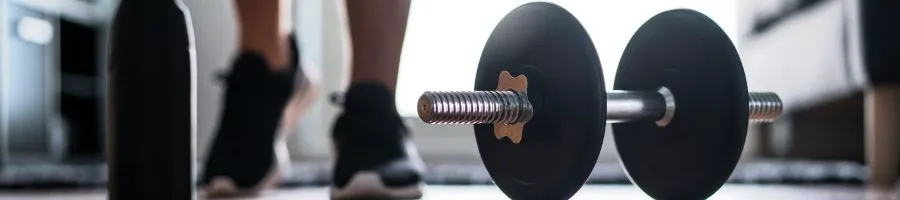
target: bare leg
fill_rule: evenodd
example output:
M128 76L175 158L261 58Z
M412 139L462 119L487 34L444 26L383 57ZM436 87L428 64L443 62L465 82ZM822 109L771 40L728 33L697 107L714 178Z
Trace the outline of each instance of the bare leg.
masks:
M409 134L404 127L401 116L397 113L394 104L394 95L398 74L400 57L410 6L410 0L345 0L346 17L350 35L350 45L352 49L350 86L346 91L343 101L343 111L335 121L333 133L337 156L332 173L332 182L331 199L419 199L422 195L422 176L424 165L409 138Z
M410 5L410 0L381 0L377 1L363 0L347 0L346 2L352 48L352 64L351 83L374 82L384 84L391 92L395 90L398 72L401 50L405 32Z
M255 51L261 53L270 64L273 70L286 69L290 57L289 50L288 35L291 31L292 0L234 0L238 24L240 50L245 51Z

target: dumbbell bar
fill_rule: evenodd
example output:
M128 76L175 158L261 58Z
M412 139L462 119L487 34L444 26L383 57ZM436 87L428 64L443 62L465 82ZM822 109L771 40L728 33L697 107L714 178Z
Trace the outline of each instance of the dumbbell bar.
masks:
M418 115L423 122L431 124L474 124L503 123L507 124L526 123L533 117L533 110L525 92L507 91L427 91L420 96L417 107ZM641 120L655 120L660 127L667 125L677 108L674 100L677 96L663 86L659 91L613 91L607 93L607 123L620 123ZM749 118L751 122L770 122L776 120L782 110L782 103L777 94L769 92L750 92L749 97Z

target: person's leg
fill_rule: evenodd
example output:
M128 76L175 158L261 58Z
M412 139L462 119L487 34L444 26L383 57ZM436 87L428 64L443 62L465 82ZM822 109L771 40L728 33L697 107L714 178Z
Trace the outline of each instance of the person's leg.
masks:
M352 49L351 71L351 84L369 82L383 84L389 91L394 92L398 74L401 50L404 38L410 6L410 0L368 1L361 1L347 0L346 9Z
M410 0L381 0L377 1L359 0L345 0L345 5L352 50L351 63L351 84L344 97L344 109L336 121L333 131L333 135L338 155L333 173L333 185L331 193L333 199L356 198L421 198L423 165L409 139L409 134L394 106L394 93L397 79L400 57L410 6Z
M271 64L270 67L277 70L284 70L289 61L289 35L292 30L292 26L290 18L292 11L291 0L234 0L235 13L237 16L238 38L239 49L242 51L254 51L259 53Z
M223 79L225 91L221 115L201 179L203 187L209 197L221 196L253 195L262 190L274 186L278 181L279 175L289 162L285 142L286 135L302 111L312 100L312 83L303 72L300 65L299 50L291 29L291 0L233 0L237 17L239 47L229 72Z

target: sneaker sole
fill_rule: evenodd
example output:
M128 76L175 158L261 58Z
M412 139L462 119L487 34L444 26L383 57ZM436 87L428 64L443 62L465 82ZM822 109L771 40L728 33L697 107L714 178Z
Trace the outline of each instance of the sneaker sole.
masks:
M379 174L378 173L367 171L361 171L353 176L348 184L341 188L332 188L330 192L331 199L337 200L360 199L418 199L423 196L422 189L424 185L423 183L413 184L408 186L394 187L389 187L384 185Z
M330 192L331 199L335 200L372 199L420 199L423 195L423 189L425 185L424 181L419 181L418 183L399 187L389 187L383 184L381 177L378 173L370 171L358 171L344 187L338 188L332 185ZM424 163L419 154L412 141L407 140L403 143L407 153L406 162L421 174L425 169ZM337 154L337 145L332 142L332 153Z

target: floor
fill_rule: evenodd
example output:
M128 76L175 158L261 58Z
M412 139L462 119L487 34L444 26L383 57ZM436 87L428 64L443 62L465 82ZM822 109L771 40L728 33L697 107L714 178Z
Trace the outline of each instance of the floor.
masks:
M867 189L861 186L823 185L809 186L764 185L727 185L709 199L737 200L744 199L783 199L852 200L863 199L867 200L896 199L900 200L900 190L896 189L879 190L875 189ZM425 200L476 199L494 200L507 198L500 191L493 186L427 186ZM86 200L105 199L102 189L93 191L4 191L0 192L0 200L52 200L56 199L63 200ZM638 189L630 185L590 185L585 187L571 199L650 199ZM264 195L258 199L271 200L328 199L327 188L299 188L295 189L274 191Z

